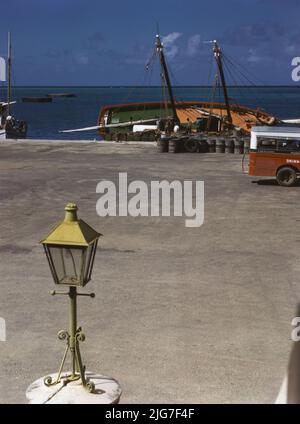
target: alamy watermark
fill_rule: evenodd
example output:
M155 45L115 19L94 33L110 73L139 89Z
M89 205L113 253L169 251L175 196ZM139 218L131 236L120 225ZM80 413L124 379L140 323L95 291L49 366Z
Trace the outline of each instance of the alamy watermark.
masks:
M292 320L291 325L296 328L294 328L291 333L291 339L295 342L296 342L300 341L300 317L294 317Z
M291 73L292 79L295 82L299 82L300 80L300 57L294 57L292 60L291 64L294 68Z
M173 216L178 217L185 216L185 227L200 227L204 221L204 181L183 181L175 180L170 182L166 180L158 181L151 181L149 185L145 181L135 180L128 183L128 177L127 172L123 173L119 173L118 186L112 181L104 180L99 182L96 187L96 193L101 194L96 204L96 210L98 215L102 217L108 216L157 217L168 217Z
M6 322L4 318L0 317L0 342L5 342L6 340Z

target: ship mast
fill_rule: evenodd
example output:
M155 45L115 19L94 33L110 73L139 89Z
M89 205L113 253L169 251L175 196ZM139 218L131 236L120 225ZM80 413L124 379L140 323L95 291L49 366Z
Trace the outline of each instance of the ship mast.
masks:
M174 97L171 84L168 70L163 50L163 45L161 41L160 36L158 33L156 36L156 47L159 57L161 65L164 78L166 82L172 110L173 114L173 119L174 117L175 122L179 122L179 118L178 118L176 110Z
M214 45L213 52L214 52L214 56L216 60L219 73L222 85L225 103L226 105L227 115L228 121L231 125L232 123L232 118L230 108L229 98L228 95L226 83L223 69L222 58L222 52L216 40L213 41Z
M12 33L8 32L8 57L7 61L8 69L8 79L7 98L7 104L8 102L7 110L7 114L10 115L10 111L11 93L11 34Z

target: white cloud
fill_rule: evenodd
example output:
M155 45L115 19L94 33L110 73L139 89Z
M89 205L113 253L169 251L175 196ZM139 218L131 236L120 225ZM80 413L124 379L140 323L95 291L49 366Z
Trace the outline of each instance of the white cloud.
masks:
M162 41L165 49L166 56L170 59L172 60L177 55L179 50L177 45L175 43L176 40L181 37L182 34L177 32L172 32L174 33L171 33L166 36L162 37Z
M249 55L247 59L248 62L253 63L258 63L262 61L262 57L261 57L256 53L255 49L250 49L249 51Z
M195 34L188 39L187 48L187 55L192 57L196 55L200 46L201 40L201 38L199 34Z
M289 45L285 48L285 52L288 54L294 54L298 52L299 50L298 46L295 44L291 44Z
M81 65L87 65L89 62L89 60L88 56L79 54L75 58L76 62Z

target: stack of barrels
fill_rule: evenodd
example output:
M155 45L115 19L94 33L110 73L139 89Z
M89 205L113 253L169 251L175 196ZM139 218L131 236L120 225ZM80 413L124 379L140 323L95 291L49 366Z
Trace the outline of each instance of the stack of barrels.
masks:
M198 141L198 149L194 151L203 152L215 153L238 154L243 154L249 152L250 144L250 138L248 137L241 138L241 137L221 137L203 137L199 143ZM161 139L157 141L158 150L163 153L166 152L173 153L177 153L185 150L184 147L184 141L179 138L172 138L174 139L167 140ZM203 143L207 145L207 149L203 149ZM197 143L196 139L194 143Z
M219 137L215 140L207 140L210 146L212 145L211 149L210 147L210 152L222 153L233 154L242 154L247 153L249 152L250 144L250 139L246 138L225 138ZM215 151L214 148L214 144L215 146Z

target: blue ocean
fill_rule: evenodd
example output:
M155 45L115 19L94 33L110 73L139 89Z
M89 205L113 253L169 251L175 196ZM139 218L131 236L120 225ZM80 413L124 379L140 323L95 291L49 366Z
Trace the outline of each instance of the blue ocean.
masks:
M63 134L58 131L96 125L99 111L101 106L122 103L145 101L160 101L162 97L162 91L160 87L115 87L28 87L13 87L13 100L18 101L13 107L13 114L19 119L26 120L28 124L28 138L35 139L84 139L89 140L100 139L97 131ZM228 87L229 95L232 103L245 105L264 110L273 115L283 119L300 118L300 86L290 86ZM201 100L212 101L212 87L187 86L182 87L178 86L173 89L177 100ZM67 98L54 98L52 103L22 103L22 97L43 96L53 93L65 93L72 93L77 97ZM221 92L214 96L214 101L224 101ZM5 93L2 89L1 99L5 99Z

